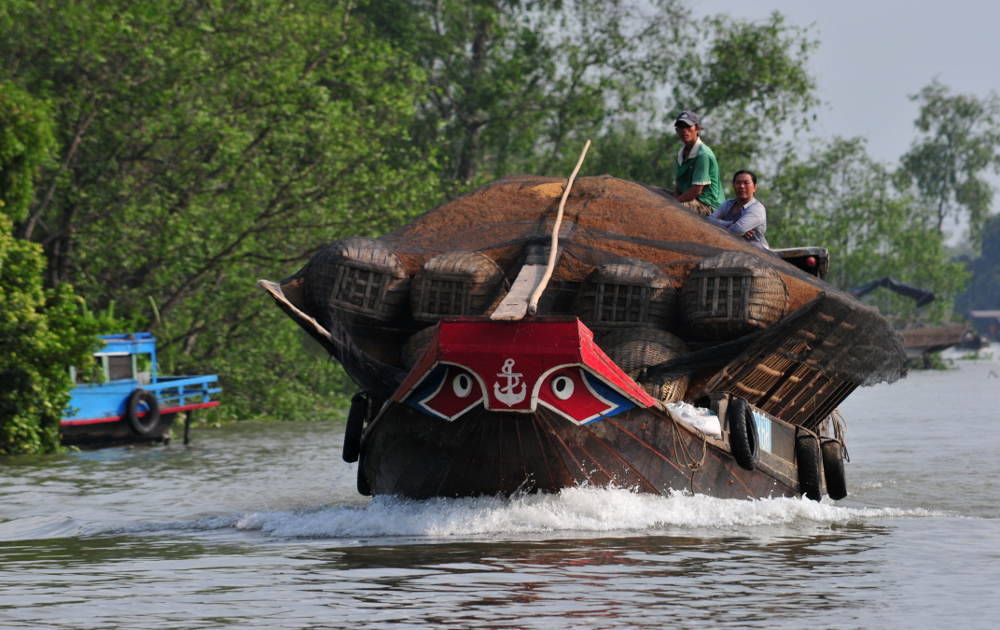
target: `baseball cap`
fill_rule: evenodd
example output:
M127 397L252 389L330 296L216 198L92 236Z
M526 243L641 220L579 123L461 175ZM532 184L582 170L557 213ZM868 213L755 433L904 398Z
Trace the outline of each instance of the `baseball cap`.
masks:
M675 122L675 125L679 124L683 124L687 126L700 126L700 120L697 114L691 111L683 111L678 116Z

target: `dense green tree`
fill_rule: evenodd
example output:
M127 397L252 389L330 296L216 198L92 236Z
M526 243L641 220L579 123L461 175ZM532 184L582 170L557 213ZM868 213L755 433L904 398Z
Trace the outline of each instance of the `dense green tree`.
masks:
M516 172L550 173L563 159L575 159L583 135L595 131L615 116L638 110L693 41L688 13L679 0L639 2L632 0L545 0L534 2L511 0L391 0L368 3L360 8L381 31L412 53L428 75L428 92L415 127L414 139L424 146L438 149L443 175L460 187Z
M901 324L921 321L939 323L950 316L954 296L962 290L967 277L961 263L949 262L943 243L943 235L928 225L928 208L910 195L895 188L893 171L869 157L861 139L835 139L817 147L807 157L788 156L781 164L770 185L758 193L768 206L768 241L774 248L816 244L830 249L831 265L828 281L845 290L885 276L891 276L935 292L938 299L919 314L911 299L886 296L889 307L883 311Z
M13 237L11 224L0 212L0 454L49 452L59 448L59 422L69 401L70 380L67 367L84 365L94 349L103 322L82 315L82 299L75 295L70 285L64 284L54 289L44 289L42 280L45 269L45 259L39 246Z
M962 259L971 275L968 289L960 295L956 301L956 310L960 316L967 316L970 310L1000 310L1000 215L995 214L986 219L982 232L982 245L980 255L973 257L965 257Z
M809 53L816 44L803 29L787 25L778 13L761 23L717 17L695 22L685 4L677 0L650 2L581 0L525 2L514 0L481 0L474 2L430 2L426 0L394 0L363 5L361 9L384 33L412 52L428 73L428 90L413 136L421 145L438 149L443 176L461 187L514 172L556 174L571 168L586 137L597 140L583 172L613 174L666 187L673 185L673 156L679 146L671 128L675 115L683 109L698 109L706 123L705 137L734 172L758 156L770 154L782 129L801 127L809 118L816 85L805 69Z
M270 313L273 308L253 284L260 277L281 278L325 243L348 234L378 234L434 204L437 192L434 163L413 151L408 136L417 95L426 81L420 68L352 16L350 2L247 0L225 3L87 1L74 3L6 1L0 3L0 76L53 104L58 144L57 159L41 173L36 200L18 227L20 235L42 244L48 257L50 286L71 280L97 309L114 300L126 313L140 313L157 334L164 366L175 371L219 371L226 391L222 412L244 418L267 412L293 417L334 412L339 371L322 364L303 377L301 340ZM292 404L285 393L315 386L318 377L324 385ZM249 360L261 343L271 350L265 367Z
M674 119L681 110L693 110L699 113L704 128L701 135L718 157L725 186L734 171L746 168L760 168L783 147L782 132L807 128L816 102L815 81L807 72L808 55L817 45L806 30L785 24L783 17L776 13L763 22L733 20L723 16L713 17L694 25L689 47L677 61L661 78L661 89L669 89L669 97L645 123L642 117L619 118L603 131L585 168L590 173L606 172L671 189L673 182L675 157L680 145L673 130Z
M45 452L57 449L59 422L69 400L70 380L67 367L84 364L97 342L96 334L103 322L83 316L82 301L68 284L48 291L43 286L45 259L38 245L14 238L9 216L24 217L31 201L35 171L47 158L52 143L50 119L45 106L10 84L0 84L0 454Z
M34 177L37 170L49 156L54 144L51 116L43 103L34 99L11 83L1 82L0 87L0 210L11 220L23 220L27 215L34 191Z
M980 243L982 225L989 214L994 194L993 186L983 177L987 172L1000 172L1000 97L993 93L983 99L973 95L953 95L948 88L935 80L911 99L920 103L920 113L915 123L920 134L907 154L903 156L901 174L905 181L913 183L921 200L934 210L936 228L941 233L946 218L964 219L968 222L970 239L976 247Z

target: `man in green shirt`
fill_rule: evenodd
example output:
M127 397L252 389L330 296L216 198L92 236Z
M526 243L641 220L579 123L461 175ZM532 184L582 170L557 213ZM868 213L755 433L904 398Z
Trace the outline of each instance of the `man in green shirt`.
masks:
M685 111L680 113L675 122L675 131L683 144L678 153L675 169L675 187L672 193L677 201L702 215L709 216L724 202L717 160L711 149L701 141L698 135L701 129L699 117L693 112Z

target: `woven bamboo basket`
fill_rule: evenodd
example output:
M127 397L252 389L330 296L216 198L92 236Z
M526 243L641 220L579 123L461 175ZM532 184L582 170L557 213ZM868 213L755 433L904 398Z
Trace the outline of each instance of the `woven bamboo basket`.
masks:
M645 326L667 329L671 327L677 309L677 293L669 277L653 264L637 259L627 258L602 265L590 273L581 287L574 302L573 311L587 326L596 331Z
M330 308L346 320L377 324L388 322L398 315L408 296L410 281L404 265L397 256L378 240L364 237L350 237L331 243L312 259L306 271L307 278L305 298L309 307L319 314Z
M645 376L645 369L689 353L689 349L682 341L672 334L649 327L621 328L600 339L599 346L625 373L643 387L649 395L663 402L674 402L683 398L689 384L689 376L685 375L675 380L666 381Z
M436 326L431 326L414 333L408 340L402 350L402 359L403 365L407 370L411 370L426 350L434 334Z
M774 324L786 313L789 299L787 287L779 274L766 262L752 255L740 252L730 251L704 260L693 269L683 284L680 294L680 308L684 325L694 336L707 341L729 341Z
M486 314L500 288L509 286L502 269L490 258L480 253L467 251L454 251L444 253L427 260L415 276L410 296L414 320L428 322L451 316L477 316Z

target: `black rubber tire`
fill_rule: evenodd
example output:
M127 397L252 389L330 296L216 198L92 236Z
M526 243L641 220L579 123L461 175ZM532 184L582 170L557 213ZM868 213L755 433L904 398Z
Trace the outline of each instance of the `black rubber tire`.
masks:
M798 476L801 494L814 501L820 501L822 497L821 462L820 446L818 438L810 434L801 434L796 438L795 451L798 470Z
M149 437L154 430L160 418L160 409L158 400L152 392L142 389L136 389L127 398L125 406L125 419L135 434L144 437ZM146 407L146 413L140 418L141 406L144 402Z
M822 447L823 468L828 496L834 500L839 500L847 496L846 480L842 444L835 439L823 440Z
M359 458L359 463L357 475L357 491L363 496L372 496L372 489L364 470L364 462L363 457Z
M363 392L353 395L348 416L344 439L342 455L344 461L348 463L358 462L359 457L361 440L368 407L367 395Z
M733 397L729 404L727 412L731 452L738 465L745 470L754 470L759 462L760 454L759 446L760 442L756 424L752 410L745 399Z

